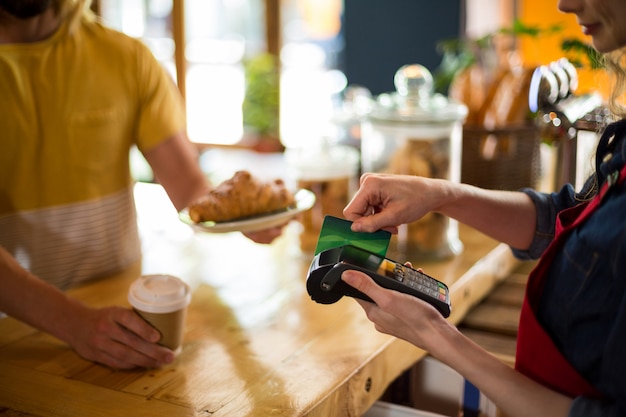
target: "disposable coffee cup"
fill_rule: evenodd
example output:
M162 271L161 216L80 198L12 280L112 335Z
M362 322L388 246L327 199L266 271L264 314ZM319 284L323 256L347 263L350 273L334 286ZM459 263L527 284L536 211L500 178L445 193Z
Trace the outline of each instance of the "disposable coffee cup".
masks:
M128 301L138 314L160 332L161 337L158 343L172 350L177 354L182 350L182 340L187 308L191 300L191 292L189 286L177 277L169 275L144 275L139 278L131 285L128 295Z

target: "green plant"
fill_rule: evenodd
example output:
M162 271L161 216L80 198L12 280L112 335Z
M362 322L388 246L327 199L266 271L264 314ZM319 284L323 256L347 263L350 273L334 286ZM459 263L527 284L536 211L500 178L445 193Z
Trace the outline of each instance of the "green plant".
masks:
M262 53L244 62L245 80L245 94L242 106L243 122L245 128L250 129L260 136L270 136L277 137L279 130L279 99L280 93L279 86L280 78L278 60L275 56L268 53Z
M448 39L438 42L437 48L442 55L442 61L433 73L434 87L436 93L447 94L448 88L458 73L474 64L478 60L482 50L487 50L483 44L490 42L490 37L485 37L476 40L458 39Z
M562 50L568 54L568 58L571 63L577 67L582 68L586 66L581 57L588 62L589 68L593 70L600 69L604 67L600 53L594 48L578 39L564 39L561 44Z
M525 24L518 19L516 19L511 27L507 28L503 28L496 32L516 36L528 36L533 38L537 38L541 35L551 35L559 33L563 30L563 25L559 23L554 24L544 28L537 26L530 26Z

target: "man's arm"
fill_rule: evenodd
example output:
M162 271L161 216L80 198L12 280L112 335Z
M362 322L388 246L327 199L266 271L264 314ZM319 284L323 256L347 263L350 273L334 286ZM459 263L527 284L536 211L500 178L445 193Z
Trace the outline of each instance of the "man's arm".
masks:
M154 148L144 152L144 156L152 168L158 181L165 189L174 206L179 211L186 207L195 199L207 193L211 187L201 169L199 165L197 152L183 131L166 140ZM245 233L246 237L257 243L270 243L282 234L282 227L275 227L270 229Z
M174 358L173 352L156 344L160 336L158 332L131 310L120 307L110 307L98 309L91 308L67 296L64 292L36 277L21 267L18 262L0 245L0 311L40 330L49 333L72 346L82 357L114 368L125 369L140 367L157 367L171 362Z
M186 207L195 199L206 193L210 188L209 184L199 165L197 151L184 132L179 132L148 151L142 152L153 170L157 180L164 188L175 207L179 211Z

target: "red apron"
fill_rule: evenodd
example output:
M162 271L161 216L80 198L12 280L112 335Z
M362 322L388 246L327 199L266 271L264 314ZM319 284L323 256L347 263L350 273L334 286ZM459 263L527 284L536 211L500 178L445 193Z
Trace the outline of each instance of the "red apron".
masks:
M572 397L583 395L598 398L603 396L588 381L583 378L563 356L553 342L551 338L540 325L535 316L548 269L557 252L561 250L566 239L572 230L588 218L590 214L598 208L603 197L611 186L623 182L626 177L626 166L621 171L619 177L615 175L609 177L596 197L589 201L563 211L559 215L556 222L555 237L529 276L526 292L521 312L517 341L516 363L515 368L522 373L539 383L556 391Z

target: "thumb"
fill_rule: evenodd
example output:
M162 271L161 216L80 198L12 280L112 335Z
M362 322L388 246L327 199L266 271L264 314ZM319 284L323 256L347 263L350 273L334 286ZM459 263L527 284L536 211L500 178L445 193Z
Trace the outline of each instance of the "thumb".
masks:
M378 305L377 299L379 299L380 295L383 290L368 276L360 271L351 270L347 270L342 273L341 278L344 282L358 290L369 297Z
M398 226L390 226L390 224L393 224L393 218L386 220L385 217L386 217L384 213L378 213L372 215L361 217L354 221L351 228L354 232L362 232L371 233L375 232L379 230L385 230L393 234L398 234Z

